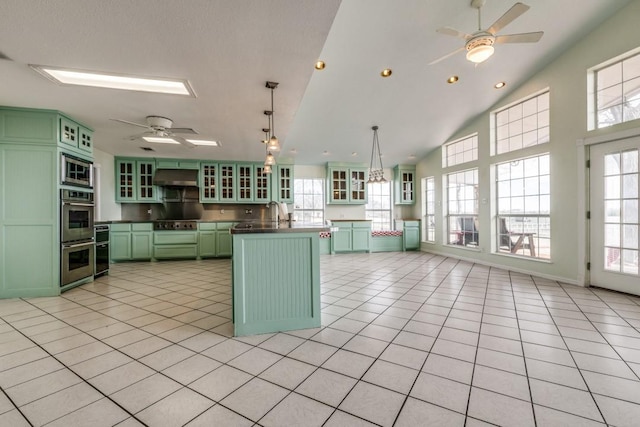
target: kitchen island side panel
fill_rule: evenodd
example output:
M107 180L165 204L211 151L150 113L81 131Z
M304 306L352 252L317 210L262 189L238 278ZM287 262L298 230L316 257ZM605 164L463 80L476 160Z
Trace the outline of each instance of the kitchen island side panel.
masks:
M320 327L320 286L319 241L318 232L313 233L255 234L233 234L233 296L234 328L236 336Z

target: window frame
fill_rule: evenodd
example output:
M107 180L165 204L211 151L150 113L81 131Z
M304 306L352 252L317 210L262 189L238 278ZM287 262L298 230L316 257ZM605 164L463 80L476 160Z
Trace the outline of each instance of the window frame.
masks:
M435 176L431 176L423 178L422 179L423 199L422 212L422 242L435 243L435 232L436 228L435 215L436 211L435 206Z
M443 238L445 245L463 248L478 248L480 244L479 237L479 228L478 224L479 214L479 167L468 168L468 169L452 171L444 174L443 179L444 196L443 198L446 202L444 207L445 211L444 219L446 232ZM470 200L473 204L472 213L468 213L468 206L463 207L462 212L451 213L451 176L465 174L472 172L475 175L472 183L467 183L465 175L465 182L455 182L464 186L472 186L473 196L471 199L465 198L457 201L466 205Z
M367 202L365 205L365 217L367 220L371 220L371 227L372 231L388 231L393 230L393 186L391 181L387 181L385 182L376 182L366 183L368 196ZM388 208L375 208L371 207L378 199L382 201L384 197L388 197ZM380 213L382 212L388 212L389 218L387 222L382 221L375 217L375 214L372 218L369 213ZM374 190L374 186L381 186L385 184L388 188L388 196L380 192L382 194L377 194L377 190Z
M468 163L478 160L479 147L478 134L477 132L452 141L446 143L442 145L442 167L443 169ZM458 162L450 163L449 160L451 156L456 154L460 155L464 158ZM467 160L464 160L465 153L471 152L471 158ZM472 147L468 149L464 148L465 143L469 143ZM449 149L455 149L458 153L449 153Z
M325 182L325 178L293 178L293 204L297 220L310 224L324 225L325 221L326 205ZM298 201L301 196L312 196L313 198L320 197L322 209L310 208L304 208L304 200L299 205ZM307 220L305 214L307 212L321 212L321 218L318 220L313 220L311 221ZM310 185L312 189L311 193L306 192L307 181L312 181ZM298 187L297 183L302 181L303 192L301 193L297 191ZM319 194L312 191L316 188L321 189ZM313 181L318 181L318 183L313 183ZM311 219L316 216L311 215Z
M499 255L511 256L543 261L551 262L551 239L552 235L551 220L551 153L546 151L526 156L506 158L491 165L493 195L492 199L494 224L492 252ZM524 170L526 161L547 156L546 170L543 170L538 159L537 166L538 170L536 174L528 174ZM522 174L513 176L510 170L508 178L501 179L499 168L505 165L509 165L513 168L517 167L522 162ZM538 197L538 213L527 211L527 197L531 199ZM514 199L522 199L522 212L515 212L511 211ZM539 191L526 193L527 179L532 186L534 177ZM509 200L509 213L501 210L501 200ZM545 222L548 227L547 234L539 233ZM509 195L501 197L501 191L507 191L507 186ZM546 212L540 209L544 205L548 206ZM514 183L516 191L523 191L513 195ZM546 246L540 246L540 241L546 241ZM546 180L546 194L542 188L545 184ZM526 225L534 221L535 226ZM542 202L542 198L547 198L546 203Z

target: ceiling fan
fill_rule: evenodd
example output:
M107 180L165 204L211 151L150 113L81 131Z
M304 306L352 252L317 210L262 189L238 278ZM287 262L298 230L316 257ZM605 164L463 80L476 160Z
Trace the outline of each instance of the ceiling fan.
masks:
M191 147L196 146L187 139L178 136L175 134L198 134L198 132L191 128L176 128L172 127L173 123L171 119L164 117L151 115L146 117L146 124L142 124L120 119L109 119L111 120L148 129L144 132L130 137L131 141L141 138L148 142L177 144L182 144Z
M442 34L448 35L460 38L466 41L464 46L431 62L429 65L435 64L456 54L464 50L467 50L466 59L477 64L482 62L489 58L494 52L493 44L510 43L534 43L539 41L544 34L542 31L507 35L496 35L499 31L527 11L530 7L520 2L516 3L504 14L499 18L487 29L483 30L481 24L481 9L484 5L486 0L472 0L470 5L478 10L478 31L470 34L448 27L438 28L436 31Z

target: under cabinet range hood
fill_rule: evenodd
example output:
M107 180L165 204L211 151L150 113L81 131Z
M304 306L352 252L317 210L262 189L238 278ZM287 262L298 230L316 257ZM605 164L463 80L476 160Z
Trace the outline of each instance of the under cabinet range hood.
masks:
M153 179L153 184L160 186L189 187L198 187L198 170L178 169L156 169Z

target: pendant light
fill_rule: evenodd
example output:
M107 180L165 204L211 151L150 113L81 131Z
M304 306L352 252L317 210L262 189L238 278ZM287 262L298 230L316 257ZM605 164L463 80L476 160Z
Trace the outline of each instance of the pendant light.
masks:
M269 139L269 135L270 129L268 128L263 128L262 131L265 132L265 139L261 141L265 146L265 151L267 155L267 160L265 160L265 163L263 169L263 174L268 174L272 173L272 171L271 164L267 164L268 157L270 154L267 148L268 141ZM267 113L265 110L265 114Z
M263 141L265 144L265 150L267 154L265 159L264 166L271 166L276 164L275 159L271 152L270 147L269 149L271 139L270 134L271 130L272 130L271 126L272 122L273 111L265 110L264 113L268 118L269 128L262 128L265 133L265 140Z
M271 131L271 135L267 146L269 151L276 152L280 150L280 146L279 141L275 134L274 115L273 116L274 108L274 90L277 88L279 83L267 81L265 86L271 90L271 113L270 117L271 121L270 125Z
M378 126L372 126L373 134L372 150L371 159L369 171L369 178L367 182L370 183L378 182L383 183L388 181L384 178L384 174L382 162L382 158L379 144L378 131Z

